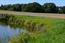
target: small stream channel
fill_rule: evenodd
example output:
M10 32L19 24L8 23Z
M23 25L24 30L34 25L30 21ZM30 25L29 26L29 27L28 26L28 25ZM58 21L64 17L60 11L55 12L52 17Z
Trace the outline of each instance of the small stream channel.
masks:
M9 25L4 25L0 24L0 39L2 42L3 43L8 43L9 39L14 36L18 35L20 32L24 32L26 30L23 29L10 27Z

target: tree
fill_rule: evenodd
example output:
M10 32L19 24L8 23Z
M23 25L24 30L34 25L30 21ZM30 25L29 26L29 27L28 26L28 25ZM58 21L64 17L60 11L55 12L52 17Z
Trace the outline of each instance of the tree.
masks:
M45 3L43 6L45 13L56 13L57 12L57 8L55 4L53 3Z
M58 13L63 13L63 8L62 7L58 7Z
M4 10L10 10L8 9L12 7L11 4L7 5L4 5Z
M21 4L15 4L13 5L12 6L14 11L21 11Z
M29 12L41 12L42 10L42 6L39 4L35 2L34 3L30 3L28 4L24 7L24 11Z
M25 11L25 8L27 4L22 4L22 6L21 10L24 11Z
M4 5L1 5L0 9L4 9Z
M62 8L64 15L65 13L65 6L63 6Z

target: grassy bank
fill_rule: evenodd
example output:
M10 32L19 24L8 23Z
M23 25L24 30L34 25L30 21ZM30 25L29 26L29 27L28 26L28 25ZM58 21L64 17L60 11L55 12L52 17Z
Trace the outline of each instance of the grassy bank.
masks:
M16 36L9 41L9 43L65 43L65 20L64 19L48 18L47 17L38 17L38 16L13 16L13 17L11 16L9 17L9 19L7 19L7 23L12 26L14 26L17 27L18 25L19 27L26 27L27 30L29 30L30 32L27 31L27 32L23 32L23 33L21 33L20 35ZM37 32L31 32L31 31L37 31ZM41 30L39 31L39 30ZM14 17L14 18L13 18ZM6 20L5 20L6 21ZM41 28L42 27L42 28ZM37 30L38 30L38 31Z
M22 33L19 35L15 37L8 42L13 43L65 43L65 20L63 19L57 19L44 17L40 17L26 16L16 16L17 19L20 20L22 19L26 21L38 24L44 24L45 28L42 28L46 30L43 31L29 34L29 32ZM39 27L39 29L40 29L40 28Z
M28 17L24 16L19 17L21 16L8 15L6 13L4 16L3 15L1 19L0 17L0 22L3 23L4 23L11 26L12 27L16 27L25 28L29 31L33 32L41 30L44 26L44 23L39 22L38 24L37 22L32 20L32 18L27 20L26 18L32 17L33 16L26 16ZM24 17L24 18L23 19L23 17ZM35 17L33 17L33 18L34 18ZM40 29L39 30L39 28L40 28Z

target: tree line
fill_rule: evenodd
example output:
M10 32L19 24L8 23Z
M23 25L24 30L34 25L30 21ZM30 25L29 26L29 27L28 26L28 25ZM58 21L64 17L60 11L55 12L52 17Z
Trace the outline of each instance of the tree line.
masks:
M54 3L46 3L43 5L38 4L40 3L34 2L33 3L23 4L13 4L5 5L1 5L0 8L1 10L5 10L18 11L27 12L31 12L44 13L65 13L65 6L60 7L55 5Z

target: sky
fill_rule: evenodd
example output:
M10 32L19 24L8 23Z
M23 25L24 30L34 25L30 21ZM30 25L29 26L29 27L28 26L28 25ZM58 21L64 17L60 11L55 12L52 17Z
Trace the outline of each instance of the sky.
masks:
M45 3L55 3L57 7L58 6L65 6L65 0L0 0L0 5L3 4L3 5L12 4L21 3L19 4L24 3L22 4L27 3L37 2L43 5Z

